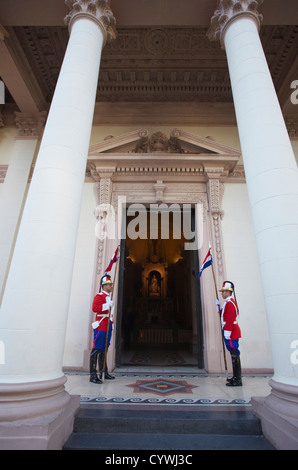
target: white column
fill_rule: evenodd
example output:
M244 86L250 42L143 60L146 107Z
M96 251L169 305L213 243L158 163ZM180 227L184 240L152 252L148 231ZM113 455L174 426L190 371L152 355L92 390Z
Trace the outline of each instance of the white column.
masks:
M26 193L26 188L30 174L38 140L46 119L46 112L36 114L16 113L16 124L19 130L16 138L5 179L1 193L0 204L0 305L1 301L6 277L9 267L9 263L12 253L16 234Z
M102 48L110 32L114 19L109 9L107 0L85 1L66 0L69 7L74 7L67 19L71 33L67 49L52 102L24 211L3 299L0 318L0 336L5 346L5 364L0 366L0 418L6 407L1 408L1 389L3 385L3 397L9 388L15 390L17 384L25 391L29 385L34 391L39 383L57 383L56 390L65 382L62 366L65 334L81 201L94 109ZM52 390L51 406L58 406ZM63 407L63 393L59 392L62 397L61 402Z
M298 175L296 162L275 90L258 33L261 18L255 8L263 0L234 2L221 0L212 20L208 36L212 39L220 39L226 51L236 114L254 226L268 319L274 366L274 377L270 383L273 388L270 400L274 394L280 394L282 388L285 396L289 393L296 398L287 401L288 412L295 403L292 416L298 417L298 365L293 362L293 346L298 339L298 204Z

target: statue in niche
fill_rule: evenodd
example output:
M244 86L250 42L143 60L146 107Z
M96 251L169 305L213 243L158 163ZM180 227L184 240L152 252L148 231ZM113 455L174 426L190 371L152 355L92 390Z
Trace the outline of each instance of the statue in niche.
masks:
M159 272L157 271L152 271L149 275L149 295L152 296L160 296L161 288L161 277Z

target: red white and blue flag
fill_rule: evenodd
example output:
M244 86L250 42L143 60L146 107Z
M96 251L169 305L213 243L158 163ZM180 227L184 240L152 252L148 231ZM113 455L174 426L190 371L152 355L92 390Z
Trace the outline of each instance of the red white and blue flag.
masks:
M120 246L118 245L112 258L110 261L109 265L108 266L105 271L105 274L110 271L111 271L113 264L117 262L118 258L118 253Z
M198 278L200 278L203 271L205 269L211 265L212 265L213 261L212 257L211 248L209 248L209 250L203 262L199 273Z

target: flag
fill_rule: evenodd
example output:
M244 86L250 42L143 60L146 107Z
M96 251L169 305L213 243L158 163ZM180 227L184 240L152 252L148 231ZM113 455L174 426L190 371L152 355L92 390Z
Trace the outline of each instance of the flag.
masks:
M110 262L108 266L105 271L106 274L108 272L111 271L113 264L117 262L118 258L119 245L118 245L112 258L110 261Z
M200 269L200 270L198 278L200 278L203 271L205 269L211 265L212 265L213 261L211 252L211 248L210 248L206 256Z

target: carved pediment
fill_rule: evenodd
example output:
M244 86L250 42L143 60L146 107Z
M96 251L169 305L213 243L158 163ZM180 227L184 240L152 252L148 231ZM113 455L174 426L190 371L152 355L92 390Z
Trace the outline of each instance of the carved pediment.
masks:
M205 178L226 177L232 174L241 156L240 151L220 143L211 138L206 138L177 129L172 130L169 137L161 132L155 132L151 134L145 129L140 129L116 137L110 136L89 148L87 168L87 177L97 181L100 177L120 175L133 176L150 176L162 179L165 175L190 177L196 175Z
M116 137L112 136L108 136L102 141L89 147L89 158L98 156L103 153L131 153L139 142L148 135L148 131L144 129L140 129Z
M117 137L110 136L106 138L102 142L92 145L89 150L89 158L96 158L100 154L135 153L142 154L154 154L158 153L167 154L189 154L196 155L200 154L209 155L232 155L240 157L240 152L235 149L219 143L208 137L206 138L177 129L173 130L168 138L163 132L156 132L150 135L146 129L140 129Z

